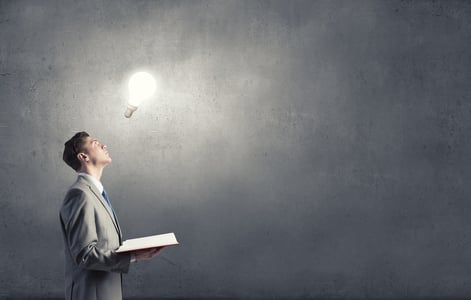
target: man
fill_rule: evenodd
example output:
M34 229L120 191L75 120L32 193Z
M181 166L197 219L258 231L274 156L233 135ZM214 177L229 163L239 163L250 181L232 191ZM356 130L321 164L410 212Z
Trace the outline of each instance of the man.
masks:
M79 132L64 144L63 160L78 173L78 177L67 193L60 211L60 219L65 247L65 295L67 300L117 300L122 299L122 273L127 273L131 262L152 258L160 252L159 248L128 253L116 253L115 250L122 244L122 233L116 216L106 193L100 181L104 169L112 160L105 145L85 132Z

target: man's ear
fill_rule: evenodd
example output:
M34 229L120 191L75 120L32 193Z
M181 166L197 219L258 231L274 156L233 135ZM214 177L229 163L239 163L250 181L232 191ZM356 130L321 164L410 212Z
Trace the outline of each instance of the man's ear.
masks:
M84 153L79 153L77 156L77 157L79 160L80 161L84 161L84 162L88 161L88 156Z

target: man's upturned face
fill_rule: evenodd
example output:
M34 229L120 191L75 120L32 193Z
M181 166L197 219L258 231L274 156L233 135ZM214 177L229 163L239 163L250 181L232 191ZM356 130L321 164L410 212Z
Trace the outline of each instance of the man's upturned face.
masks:
M83 147L84 151L83 152L87 155L89 160L95 165L105 165L109 164L112 160L108 153L106 145L100 143L96 138L88 137L87 136L85 143Z

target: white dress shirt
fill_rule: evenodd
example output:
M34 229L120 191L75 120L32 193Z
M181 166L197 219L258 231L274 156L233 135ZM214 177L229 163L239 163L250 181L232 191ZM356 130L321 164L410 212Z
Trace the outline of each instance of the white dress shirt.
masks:
M78 176L81 176L86 178L90 180L95 186L99 191L101 195L102 192L103 193L104 188L101 182L97 179L91 175L82 172L78 172Z

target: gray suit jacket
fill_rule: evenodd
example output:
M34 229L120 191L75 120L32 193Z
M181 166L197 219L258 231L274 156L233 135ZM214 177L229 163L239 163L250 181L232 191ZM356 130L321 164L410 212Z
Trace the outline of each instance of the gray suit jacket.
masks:
M119 254L114 251L120 246L122 237L117 218L113 218L113 213L108 210L106 201L96 187L84 177L79 176L77 180L71 187L66 195L60 211L60 219L65 247L65 292L66 300L118 300L122 299L122 282L121 273L127 273L130 263L130 254Z

